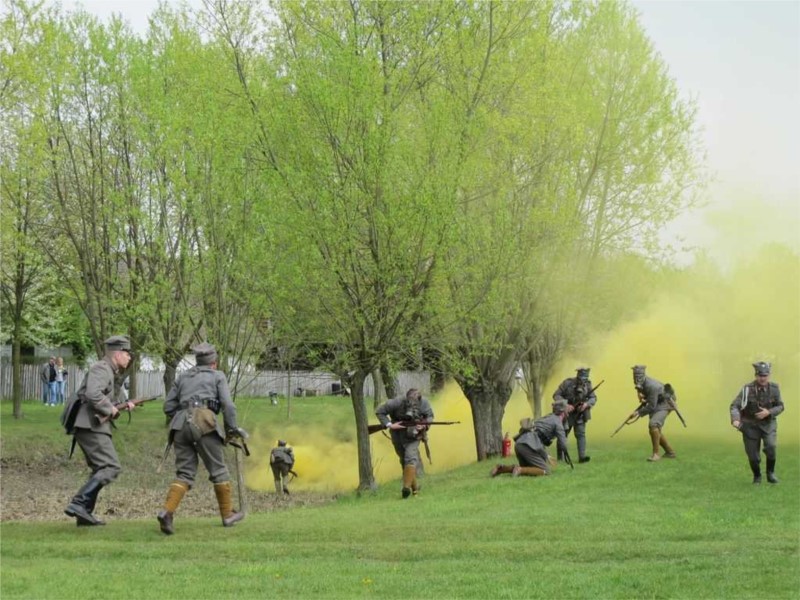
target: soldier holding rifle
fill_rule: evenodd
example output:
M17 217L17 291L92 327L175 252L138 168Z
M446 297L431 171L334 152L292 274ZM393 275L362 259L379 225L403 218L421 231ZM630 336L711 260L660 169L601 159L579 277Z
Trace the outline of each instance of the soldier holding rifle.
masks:
M566 401L566 418L564 422L565 435L569 435L570 431L574 430L577 443L579 463L585 463L590 461L590 457L586 453L586 424L591 418L591 408L595 406L597 399L595 391L603 382L593 387L589 378L590 370L589 366L576 369L577 377L565 379L553 395L553 401Z
M763 451L766 457L766 474L768 483L777 484L778 480L774 473L776 461L777 417L784 409L778 384L769 381L771 366L768 362L758 362L753 364L756 380L744 385L730 406L730 417L732 426L741 431L745 450L753 476L753 484L761 484L760 454L761 446L763 441Z
M93 515L98 496L102 488L115 480L122 470L112 439L112 421L120 414L120 410L131 410L135 406L133 402L125 402L122 386L125 371L131 362L131 342L126 336L113 336L104 341L105 353L102 359L96 362L90 367L74 397L66 404L62 418L63 423L83 452L91 473L89 480L81 487L65 509L65 514L76 518L77 526L96 526L106 524Z
M196 357L196 366L183 373L175 382L165 401L164 412L171 420L168 446L174 444L176 471L176 479L171 483L163 509L157 515L161 531L167 535L174 534L173 516L185 494L193 487L198 465L198 456L202 459L214 488L223 524L227 528L244 518L244 514L233 510L231 482L223 451L226 437L247 437L246 432L237 426L237 416L225 375L217 370L218 355L213 345L202 343L192 349ZM215 417L223 412L225 431Z
M642 365L632 366L634 383L641 405L629 415L627 423L645 415L649 415L649 432L652 445L652 454L647 460L651 462L659 461L662 457L659 453L659 447L664 450L663 458L675 458L676 454L663 434L662 430L667 417L674 406L672 395L661 382L646 375L646 366Z
M402 498L407 498L411 495L417 495L419 486L416 475L421 474L422 464L419 449L420 441L424 440L427 433L428 423L433 421L434 415L429 402L423 398L418 389L410 388L404 397L389 400L377 408L376 415L384 428L390 430L392 443L403 469L403 482L401 492Z

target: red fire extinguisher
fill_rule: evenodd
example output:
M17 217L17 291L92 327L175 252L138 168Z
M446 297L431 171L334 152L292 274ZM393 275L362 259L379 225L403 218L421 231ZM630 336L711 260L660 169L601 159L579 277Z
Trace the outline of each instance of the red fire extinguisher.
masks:
M507 431L505 435L502 442L502 457L509 457L511 454L511 440Z

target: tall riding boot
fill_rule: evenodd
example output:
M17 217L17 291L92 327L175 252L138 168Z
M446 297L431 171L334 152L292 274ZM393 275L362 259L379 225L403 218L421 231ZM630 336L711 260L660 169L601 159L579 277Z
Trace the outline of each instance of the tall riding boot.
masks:
M513 469L514 469L514 465L509 465L497 464L490 472L491 477L495 477L500 474L512 473Z
M410 496L412 492L412 488L414 481L416 477L416 466L412 464L408 465L408 464L404 466L403 473L403 486L401 491L403 499Z
M543 476L547 474L545 470L537 467L525 467L517 466L513 468L512 477L523 476Z
M282 483L281 479L277 478L275 479L274 480L274 485L276 494L280 497L281 497L284 492L283 484Z
M650 428L649 430L652 446L652 455L646 460L653 462L660 460L661 457L659 453L660 441L661 434L660 429L656 428Z
M662 433L659 440L660 446L664 451L663 457L668 458L677 458L675 453L666 439Z
M767 458L766 465L766 471L767 481L772 484L777 484L779 481L775 475L774 472L776 462L776 458Z
M243 513L233 511L232 493L230 481L213 484L218 503L223 524L226 528L232 526L237 522L245 518Z
M760 464L758 460L750 460L749 463L751 470L753 474L753 484L761 484L761 475Z
M63 512L69 516L76 517L78 525L88 525L93 526L106 524L98 519L91 514L90 506L93 508L100 490L104 486L99 480L92 477L82 486Z
M158 513L157 518L160 525L160 530L165 534L170 535L174 533L173 520L173 516L184 496L189 490L189 485L182 481L176 480L171 483L164 506L164 509Z

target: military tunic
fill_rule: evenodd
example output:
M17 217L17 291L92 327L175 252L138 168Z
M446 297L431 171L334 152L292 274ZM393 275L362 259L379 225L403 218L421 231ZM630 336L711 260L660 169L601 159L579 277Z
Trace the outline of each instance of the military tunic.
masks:
M565 401L576 409L569 413L564 423L565 434L568 436L571 430L574 429L578 448L579 457L584 457L586 453L586 424L591 418L591 409L596 403L597 399L595 393L591 391L593 387L590 380L581 381L578 377L565 379L553 395L554 401ZM584 411L578 411L577 406L583 402L587 407Z
M231 480L224 458L223 448L226 429L230 430L238 428L235 407L231 399L228 383L223 373L209 366L203 365L191 368L176 380L164 403L164 413L171 418L170 433L174 445L176 466L176 478L189 486L193 486L198 466L198 456L202 459L212 483L220 483ZM216 416L222 411L225 426L224 430Z
M641 385L637 387L643 397L644 403L635 410L641 416L649 415L649 428L662 428L671 409L669 402L670 398L664 391L664 386L661 382L650 377L646 377Z
M515 453L520 465L524 467L537 467L550 474L551 468L546 447L551 445L554 439L557 441L557 450L567 452L566 436L561 417L552 413L535 421L532 429L520 429L519 433L515 438Z
M270 459L270 464L274 479L277 483L287 478L294 464L295 460L292 447L287 446L277 446L271 450Z
M422 398L418 410L412 410L404 396L387 401L377 408L376 414L381 424L386 428L391 422L414 421L424 421L429 422L434 419L433 411L428 401ZM390 430L392 443L396 453L400 460L401 466L414 465L418 470L422 470L422 463L419 451L419 444L426 434L426 431L418 432L414 426L401 429Z
M741 421L740 429L742 434L745 451L752 467L760 463L760 450L763 442L763 452L769 461L774 461L776 456L777 422L776 417L783 412L784 408L779 387L776 383L769 382L764 386L759 386L757 381L752 381L742 387L730 406L730 413L731 421ZM767 418L760 420L754 415L764 407L771 413Z
M75 421L74 436L83 453L94 478L104 486L111 482L121 473L121 465L112 440L112 427L110 418L115 404L126 400L122 385L123 378L121 373L114 365L110 357L106 356L92 365L89 369L76 393L80 404ZM99 421L101 417L106 418L104 422Z

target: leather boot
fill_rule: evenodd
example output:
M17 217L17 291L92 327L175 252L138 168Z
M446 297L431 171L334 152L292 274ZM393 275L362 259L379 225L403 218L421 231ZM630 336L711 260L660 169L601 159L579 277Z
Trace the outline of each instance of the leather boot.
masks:
M497 464L490 472L491 477L495 477L500 474L512 473L514 466L510 465Z
M662 433L660 437L659 443L661 448L663 448L664 452L663 458L677 458L675 453L666 439Z
M189 491L189 486L184 482L176 480L170 486L163 510L158 513L157 518L160 526L160 530L166 535L170 535L174 533L173 520L173 516L184 496Z
M760 465L758 461L749 461L749 465L753 474L753 484L761 484L761 474Z
M218 503L223 524L226 528L232 526L237 522L245 518L243 513L233 511L232 493L230 481L214 484L214 488Z
M659 451L661 434L660 429L656 428L650 428L649 430L652 446L652 455L646 460L653 462L660 460L661 458Z
M90 506L93 508L96 502L99 492L103 485L100 481L94 478L90 478L79 490L65 509L64 512L69 516L76 517L78 526L92 526L105 525L105 522L98 519L91 513Z
M416 468L413 464L411 465L405 465L403 471L403 486L401 491L402 495L402 498L408 498L411 494L413 485L415 481L416 475Z
M275 479L274 482L275 491L276 493L279 497L283 494L284 490L282 482L280 479Z
M766 471L767 481L772 484L776 484L780 482L774 474L776 459L770 459L768 458L766 462Z
M537 467L530 467L514 466L512 473L512 477L525 476L542 476L547 474L545 470Z

